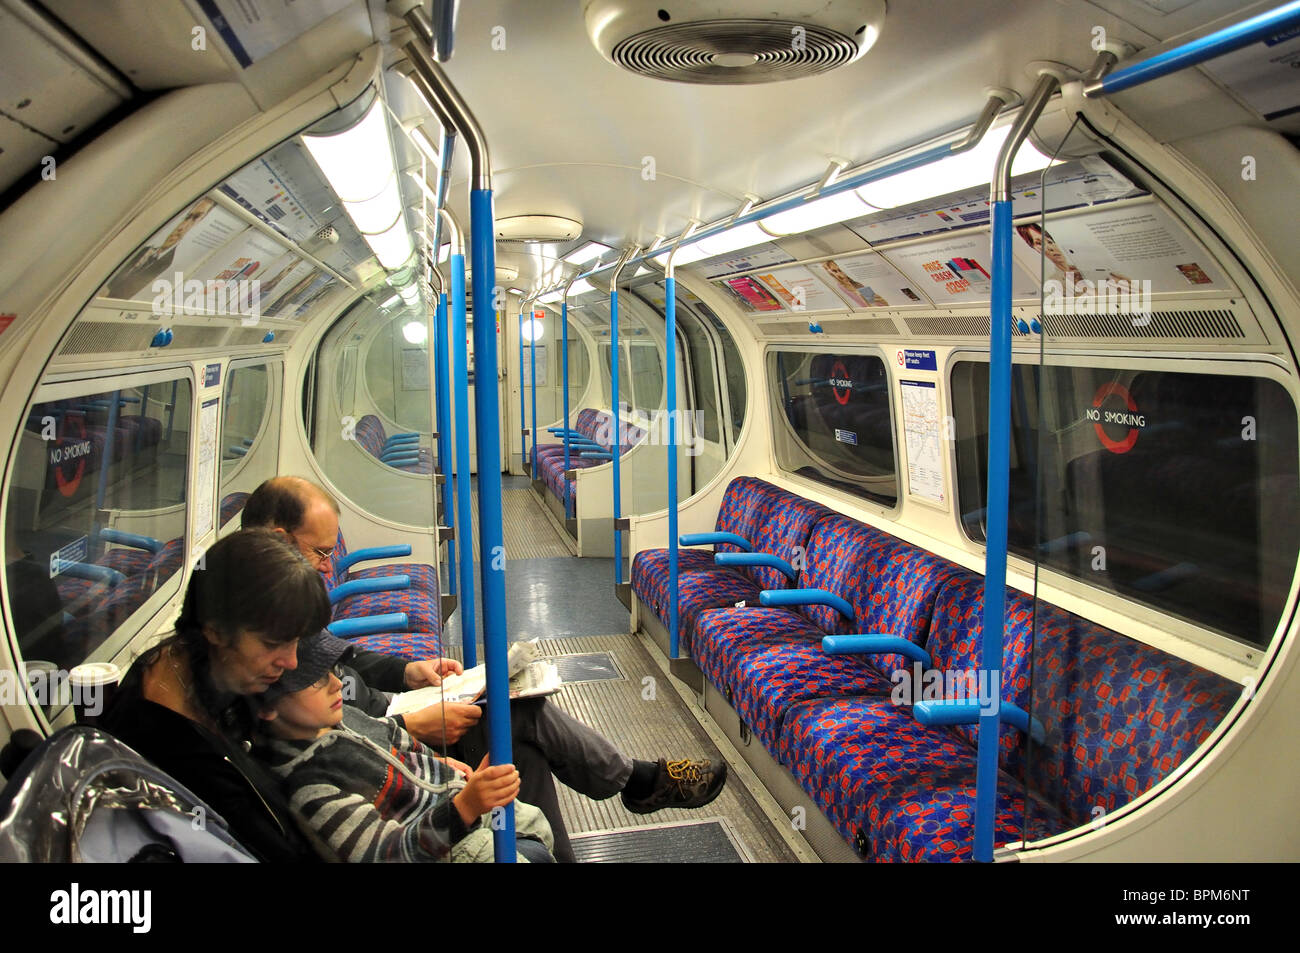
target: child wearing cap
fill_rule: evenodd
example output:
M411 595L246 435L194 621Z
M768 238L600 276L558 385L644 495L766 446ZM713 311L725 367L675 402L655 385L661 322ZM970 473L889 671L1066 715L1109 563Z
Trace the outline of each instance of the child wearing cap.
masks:
M390 719L374 718L343 702L339 666L354 646L323 631L299 643L297 668L286 671L263 696L263 738L256 751L281 780L295 818L317 838L317 848L326 858L354 862L393 861L491 861L493 852L489 811L512 803L519 790L519 776L513 765L488 766L486 756L477 769L441 759ZM537 808L519 802L515 807L519 860L550 861L551 827Z

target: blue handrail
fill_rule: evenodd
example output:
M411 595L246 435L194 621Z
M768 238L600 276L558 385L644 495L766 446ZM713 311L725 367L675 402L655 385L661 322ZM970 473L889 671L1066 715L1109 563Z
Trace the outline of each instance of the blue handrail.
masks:
M536 480L535 461L536 434L531 434L533 448L530 455L529 444L523 433L526 417L525 411L524 376L524 323L524 316L522 310L518 316L518 357L519 375L518 380L521 441L521 466L532 479Z
M671 594L671 608L669 637L671 658L677 658L679 654L680 601L678 592L679 572L679 535L678 530L679 490L676 428L677 395L676 380L676 278L670 271L665 278L665 313L666 327L665 334L667 393L667 489L669 497L668 514L669 560L669 590ZM615 437L618 453L622 452L622 429Z
M1293 0L1276 8L1179 46L1150 58L1114 71L1100 80L1087 85L1084 92L1089 96L1113 94L1215 58L1288 31L1300 25L1300 0Z
M447 294L440 290L437 307L435 333L435 371L437 430L437 467L444 477L441 493L441 514L447 526L454 528L456 524L454 499L452 495L451 462L449 443L451 439L449 373L449 360L447 318ZM457 595L459 582L457 576L456 547L449 544L447 555L448 566L447 570L448 588L452 595ZM444 149L450 146L444 137Z
M621 411L619 395L619 383L618 294L615 282L611 282L610 293L611 317L611 352L610 356L611 374L611 411L614 429L613 445L621 445ZM615 578L616 585L622 585L622 539L618 524L621 517L621 480L620 455L614 455L612 476Z
M538 442L536 437L537 431L537 387L536 364L536 340L537 328L530 325L532 332L529 344L531 371L531 418L530 433L532 437L533 457L532 479L537 480L537 460L536 449ZM536 320L530 317L530 322Z
M569 422L570 406L569 383L568 350L568 320L567 289L562 301L561 315L562 333L562 374L563 396L563 433L564 453L563 466L566 473L571 467ZM572 518L570 495L567 491L567 480L565 486L566 490L564 502L566 518Z

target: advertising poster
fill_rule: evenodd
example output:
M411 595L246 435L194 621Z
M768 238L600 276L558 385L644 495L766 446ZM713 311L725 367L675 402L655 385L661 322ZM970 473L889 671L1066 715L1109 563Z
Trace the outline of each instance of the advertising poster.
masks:
M156 279L172 280L175 273L181 272L187 281L192 276L190 272L211 254L224 246L235 236L248 227L235 216L218 206L214 200L205 197L198 200L158 231L120 267L101 292L104 297L128 300L151 300L154 296L149 288Z
M960 303L989 303L991 297L990 238L986 230L977 233L944 237L889 251L885 256L938 306ZM1013 298L1037 298L1038 290L1026 275L1017 268L1013 276Z
M754 277L744 276L715 283L729 292L747 313L764 312L778 312L784 309L775 295Z
M753 276L762 281L765 286L777 295L790 311L810 311L845 310L845 305L822 280L812 273L808 267L798 266L776 270L768 273L760 272Z
M849 256L844 256L810 265L812 272L825 280L834 291L854 308L897 307L929 303L924 296L924 289L920 289L897 271L877 253L870 252Z
M314 218L299 204L285 175L272 164L271 157L258 160L228 178L220 187L222 191L264 222L300 243L310 238L318 227Z
M1267 120L1279 119L1300 110L1300 84L1297 80L1297 72L1300 68L1300 31L1293 30L1273 35L1265 40L1213 59L1203 64L1203 68Z
M784 251L773 243L768 242L737 252L702 266L706 278L713 279L744 271L750 271L760 268L768 268L795 260L794 256Z
M1048 219L1045 234L1037 221L1017 223L1013 240L1013 255L1033 277L1036 288L1041 256L1045 259L1044 281L1058 283L1065 296L1085 294L1104 281L1151 293L1201 291L1232 291L1232 286L1212 262L1209 254L1165 211L1153 203L1137 203L1118 208L1091 209Z

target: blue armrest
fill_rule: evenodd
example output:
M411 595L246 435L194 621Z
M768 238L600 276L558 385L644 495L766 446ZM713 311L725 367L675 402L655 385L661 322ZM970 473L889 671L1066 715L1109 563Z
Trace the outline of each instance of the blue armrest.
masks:
M828 654L873 654L892 653L901 655L910 660L920 662L927 668L932 667L932 660L928 653L919 646L903 638L885 634L849 634L823 637L822 648Z
M331 623L326 627L330 633L341 638L350 638L366 635L408 630L410 620L405 612L340 620Z
M572 436L586 436L579 431L570 428L558 427L548 427L546 432L556 435L568 434Z
M255 441L251 438L244 438L242 441L243 446L247 447L251 447Z
M113 568L89 563L65 561L59 561L58 568L59 573L77 578L106 583L110 586L116 586L125 579L125 574Z
M763 552L756 553L746 552L742 553L715 553L714 562L720 566L764 566L778 569L793 581L797 580L798 572L786 561L775 555Z
M751 549L750 543L740 535L726 532L704 532L706 533L683 534L679 536L679 546L714 545L725 543L737 546L748 553Z
M392 454L381 456L380 462L395 467L416 463L420 462L418 454L410 453L405 454Z
M248 451L246 447L233 445L227 448L227 453L237 457L246 455Z
M151 553L156 554L163 548L163 544L160 540L140 534L126 532L106 527L99 530L98 535L101 540L138 549L146 550Z
M388 439L408 438L419 438L420 434L417 432L397 432L391 435L390 435Z
M580 457L588 459L597 459L612 460L614 456L610 453L602 451L581 451L579 454Z
M404 437L395 436L387 439L384 444L385 447L390 448L402 446L418 446L420 441L418 436Z
M955 699L917 701L911 709L917 721L928 727L963 725L974 725L978 723L981 709L980 702ZM1036 743L1043 744L1046 739L1046 730L1041 722L1013 703L1003 700L999 706L998 717L1000 723L1008 724L1029 735Z
M824 605L835 609L848 619L856 621L855 612L852 606L842 598L822 589L792 589L790 590L766 590L760 593L760 604L765 607L773 607L811 605Z
M394 544L392 545L364 548L350 552L336 563L338 571L345 572L359 562L377 559L388 559L411 556L412 551L411 546L407 544Z
M354 595L379 592L391 591L409 588L411 583L409 575L405 574L391 576L373 577L347 581L336 586L328 592L331 605L335 604L344 599Z

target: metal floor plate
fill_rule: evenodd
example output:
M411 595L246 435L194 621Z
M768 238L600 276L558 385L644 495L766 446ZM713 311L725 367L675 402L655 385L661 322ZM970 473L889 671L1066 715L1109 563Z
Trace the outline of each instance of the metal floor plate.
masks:
M711 818L696 821L672 823L574 835L571 839L577 860L584 863L745 863L751 860L724 819Z
M588 653L552 656L547 659L555 664L563 681L569 683L624 679L623 675L609 652Z

